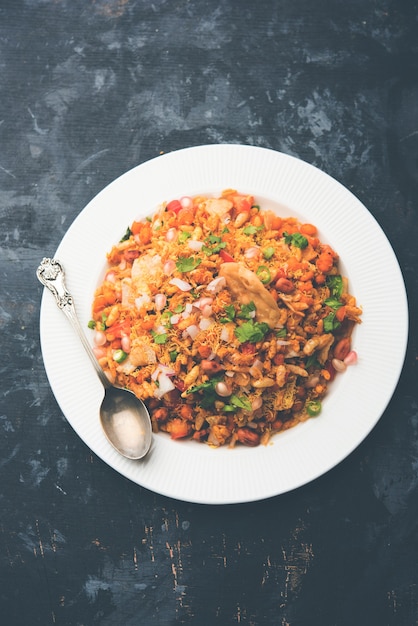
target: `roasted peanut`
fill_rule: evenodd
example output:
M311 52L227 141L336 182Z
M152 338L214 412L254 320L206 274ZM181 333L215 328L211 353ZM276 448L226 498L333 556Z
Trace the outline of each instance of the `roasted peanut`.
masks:
M273 379L267 377L263 377L263 378L256 380L252 381L252 386L255 388L265 388L270 387L276 384L274 379L273 381Z
M168 415L168 409L164 407L160 407L152 412L152 418L158 421L164 421L167 419Z
M221 365L217 362L213 360L209 360L205 359L201 361L201 368L203 372L209 376L212 376L224 370L223 366Z
M243 444L249 446L258 446L260 442L260 435L256 432L248 428L239 428L236 433L238 441Z
M347 356L351 349L351 341L349 337L346 337L340 340L339 340L334 349L334 357L339 360L343 361L346 356Z
M276 288L283 293L284 293L288 294L294 291L295 287L292 281L286 278L282 277L281 277L276 281L275 286Z

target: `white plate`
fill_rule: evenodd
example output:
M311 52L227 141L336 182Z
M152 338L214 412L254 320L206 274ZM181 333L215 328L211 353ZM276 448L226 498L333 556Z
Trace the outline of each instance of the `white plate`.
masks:
M210 504L228 504L260 500L292 490L322 475L344 459L363 441L382 415L396 387L404 362L408 331L408 310L405 289L399 266L390 244L372 215L346 188L313 166L292 157L263 148L224 144L190 148L160 156L133 169L110 184L89 203L69 228L55 254L66 270L67 286L74 297L80 320L88 335L87 325L93 294L104 269L106 253L135 219L151 214L161 202L186 195L216 194L227 188L254 195L264 209L271 208L283 215L292 215L317 226L322 240L328 242L341 256L343 273L349 278L350 289L363 309L363 323L355 328L353 344L359 355L359 362L335 379L324 402L321 415L273 438L270 446L213 449L197 442L171 441L166 434L155 435L152 450L146 459L138 462L126 460L116 453L106 440L99 425L98 410L102 395L101 385L89 361L64 315L59 311L51 294L46 290L42 299L40 326L42 351L49 382L62 411L74 429L91 450L122 475L150 490L180 500Z

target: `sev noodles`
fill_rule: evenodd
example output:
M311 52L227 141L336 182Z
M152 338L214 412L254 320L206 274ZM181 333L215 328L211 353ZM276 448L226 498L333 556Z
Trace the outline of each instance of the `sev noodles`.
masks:
M121 240L107 254L108 266L104 280L95 293L90 326L94 331L95 352L100 364L113 383L131 390L146 403L150 411L154 432L165 431L174 439L190 438L216 446L242 444L252 446L268 442L271 436L320 413L322 400L333 377L357 359L351 347L351 333L362 312L338 268L338 255L330 246L320 242L315 225L300 223L295 217L281 217L258 206L253 196L241 194L234 190L226 190L218 197L186 197L163 204L152 217L132 223Z

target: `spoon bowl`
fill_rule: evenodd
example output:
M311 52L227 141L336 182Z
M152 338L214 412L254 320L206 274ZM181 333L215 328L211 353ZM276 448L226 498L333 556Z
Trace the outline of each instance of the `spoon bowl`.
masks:
M41 283L51 291L55 298L57 305L67 317L81 341L101 382L106 390L100 409L100 420L103 431L110 444L123 456L132 460L138 460L144 457L150 449L152 441L152 434L151 419L145 404L130 391L119 387L113 386L100 366L78 320L72 296L68 291L65 284L65 274L62 264L55 259L44 258L37 270L37 276Z
M152 438L149 415L144 420L144 404L130 391L112 386L107 388L100 409L100 419L103 430L108 440L115 449L126 458L136 460L143 458L150 449Z

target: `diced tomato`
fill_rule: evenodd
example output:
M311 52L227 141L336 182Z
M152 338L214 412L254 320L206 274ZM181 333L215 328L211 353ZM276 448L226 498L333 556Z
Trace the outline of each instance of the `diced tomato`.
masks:
M177 439L187 437L191 432L191 428L188 423L179 418L173 418L167 425L167 430L170 434L172 439Z
M255 354L256 348L255 350L255 345L249 342L243 342L245 343L241 344L241 353L244 354Z
M221 251L220 249L219 255L223 262L233 262L235 261L233 257L227 252L223 249Z
M192 225L194 222L195 217L195 213L193 209L191 208L181 208L177 213L177 222L178 226L185 225Z
M143 224L143 223L138 221L134 221L131 226L131 231L133 235L135 235L139 233L142 228Z
M126 336L130 334L130 320L125 320L120 323L116 323L106 329L106 334L110 335L114 338L120 338Z
M186 388L185 385L184 381L180 380L182 379L174 378L172 382L173 382L174 386L181 392L184 392Z
M197 441L201 441L207 438L209 431L208 429L203 429L199 431L195 431L192 437L192 439Z
M179 200L172 200L167 204L166 209L167 211L171 211L175 213L176 215L182 208L182 206Z
M254 203L254 197L250 195L243 195L237 194L227 198L233 202L235 208L238 213L245 212L249 212Z
M341 322L343 321L346 315L346 310L347 312L346 306L342 306L338 309L337 310L335 316L338 321Z
M132 262L134 260L139 257L139 251L137 250L126 250L124 253L124 257L128 262Z
M278 269L275 276L274 277L272 282L274 283L275 282L281 278L286 278L286 273L284 269L282 268L278 268Z

